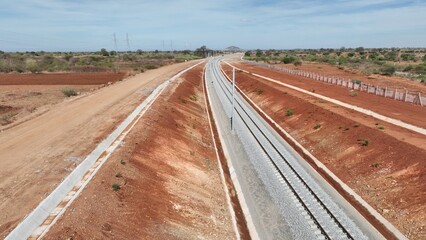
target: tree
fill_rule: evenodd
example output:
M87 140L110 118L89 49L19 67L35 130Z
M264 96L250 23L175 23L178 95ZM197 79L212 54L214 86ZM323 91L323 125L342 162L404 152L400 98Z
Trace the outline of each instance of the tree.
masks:
M398 52L396 51L390 51L391 52L387 52L385 55L385 59L389 61L397 61L398 57Z
M262 51L259 49L257 49L256 52L256 57L260 57L262 55Z
M292 63L296 61L297 60L299 60L294 56L290 55L286 55L282 60L283 63L286 64Z
M359 53L365 52L364 51L364 47L359 47L354 50Z
M401 56L400 56L403 61L416 61L416 56L414 54L404 53L405 54L401 54Z
M246 51L245 53L245 57L250 57L251 55L251 51Z
M202 57L205 57L203 58L207 57L209 49L204 45L202 46L201 47L196 49L195 51L195 55Z
M106 49L104 48L103 47L100 51L100 54L103 56L109 56L110 55Z

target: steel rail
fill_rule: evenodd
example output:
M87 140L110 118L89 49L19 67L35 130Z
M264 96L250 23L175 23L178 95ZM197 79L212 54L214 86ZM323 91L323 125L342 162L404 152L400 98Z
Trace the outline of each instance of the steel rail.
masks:
M266 135L264 132L252 118L243 107L238 97L236 102L247 117L256 128L260 132L263 137L283 160L286 165L306 189L332 220L348 239L355 239L351 235L330 210L306 182L302 177L286 158L282 154L275 145ZM309 208L298 192L285 175L263 145L259 139L244 119L239 110L235 109L240 118L252 135L272 164L274 168L285 182L311 219L320 231L323 236L327 239L331 239L330 235L325 230L320 222L314 214ZM229 83L229 79L221 74L222 74L216 67L212 67L215 76L218 81L219 85L230 103L231 101L230 96L231 92L228 87L223 81L225 77Z

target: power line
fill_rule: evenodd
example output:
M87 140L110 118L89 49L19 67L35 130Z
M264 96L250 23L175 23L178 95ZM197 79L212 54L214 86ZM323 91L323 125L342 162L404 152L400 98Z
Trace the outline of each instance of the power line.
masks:
M126 33L126 37L127 49L129 52L131 51L129 39L128 33Z
M117 41L115 31L113 34L114 47L116 52L118 53Z

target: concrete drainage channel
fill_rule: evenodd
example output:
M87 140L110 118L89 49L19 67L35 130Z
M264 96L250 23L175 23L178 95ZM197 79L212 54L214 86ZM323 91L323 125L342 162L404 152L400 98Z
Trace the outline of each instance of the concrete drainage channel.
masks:
M172 81L176 79L184 73L204 62L204 60L180 72L168 80L159 85L117 128L92 151L81 164L78 165L51 194L42 201L6 238L6 240L19 239L39 239L44 236L60 217L64 213L66 209L78 196L122 141L140 119L151 106L162 92Z

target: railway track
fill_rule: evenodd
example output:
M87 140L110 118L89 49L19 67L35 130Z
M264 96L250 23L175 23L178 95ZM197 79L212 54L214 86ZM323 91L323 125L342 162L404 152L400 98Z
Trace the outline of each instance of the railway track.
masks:
M314 236L318 239L364 239L368 238L362 232L339 207L321 188L297 162L292 157L282 144L277 140L269 128L263 123L259 119L255 112L243 98L237 94L235 101L235 121L239 128L235 131L243 141L251 142L251 148L255 148L261 158L256 159L268 167L275 177L286 196L292 200L300 215L299 218L304 219L308 226L308 229L297 229L297 231L306 231L305 234L299 234L302 238ZM225 109L229 115L232 110L232 90L231 81L224 76L220 69L220 59L214 59L209 62L210 73L213 80L212 83ZM284 208L282 212L286 212Z

